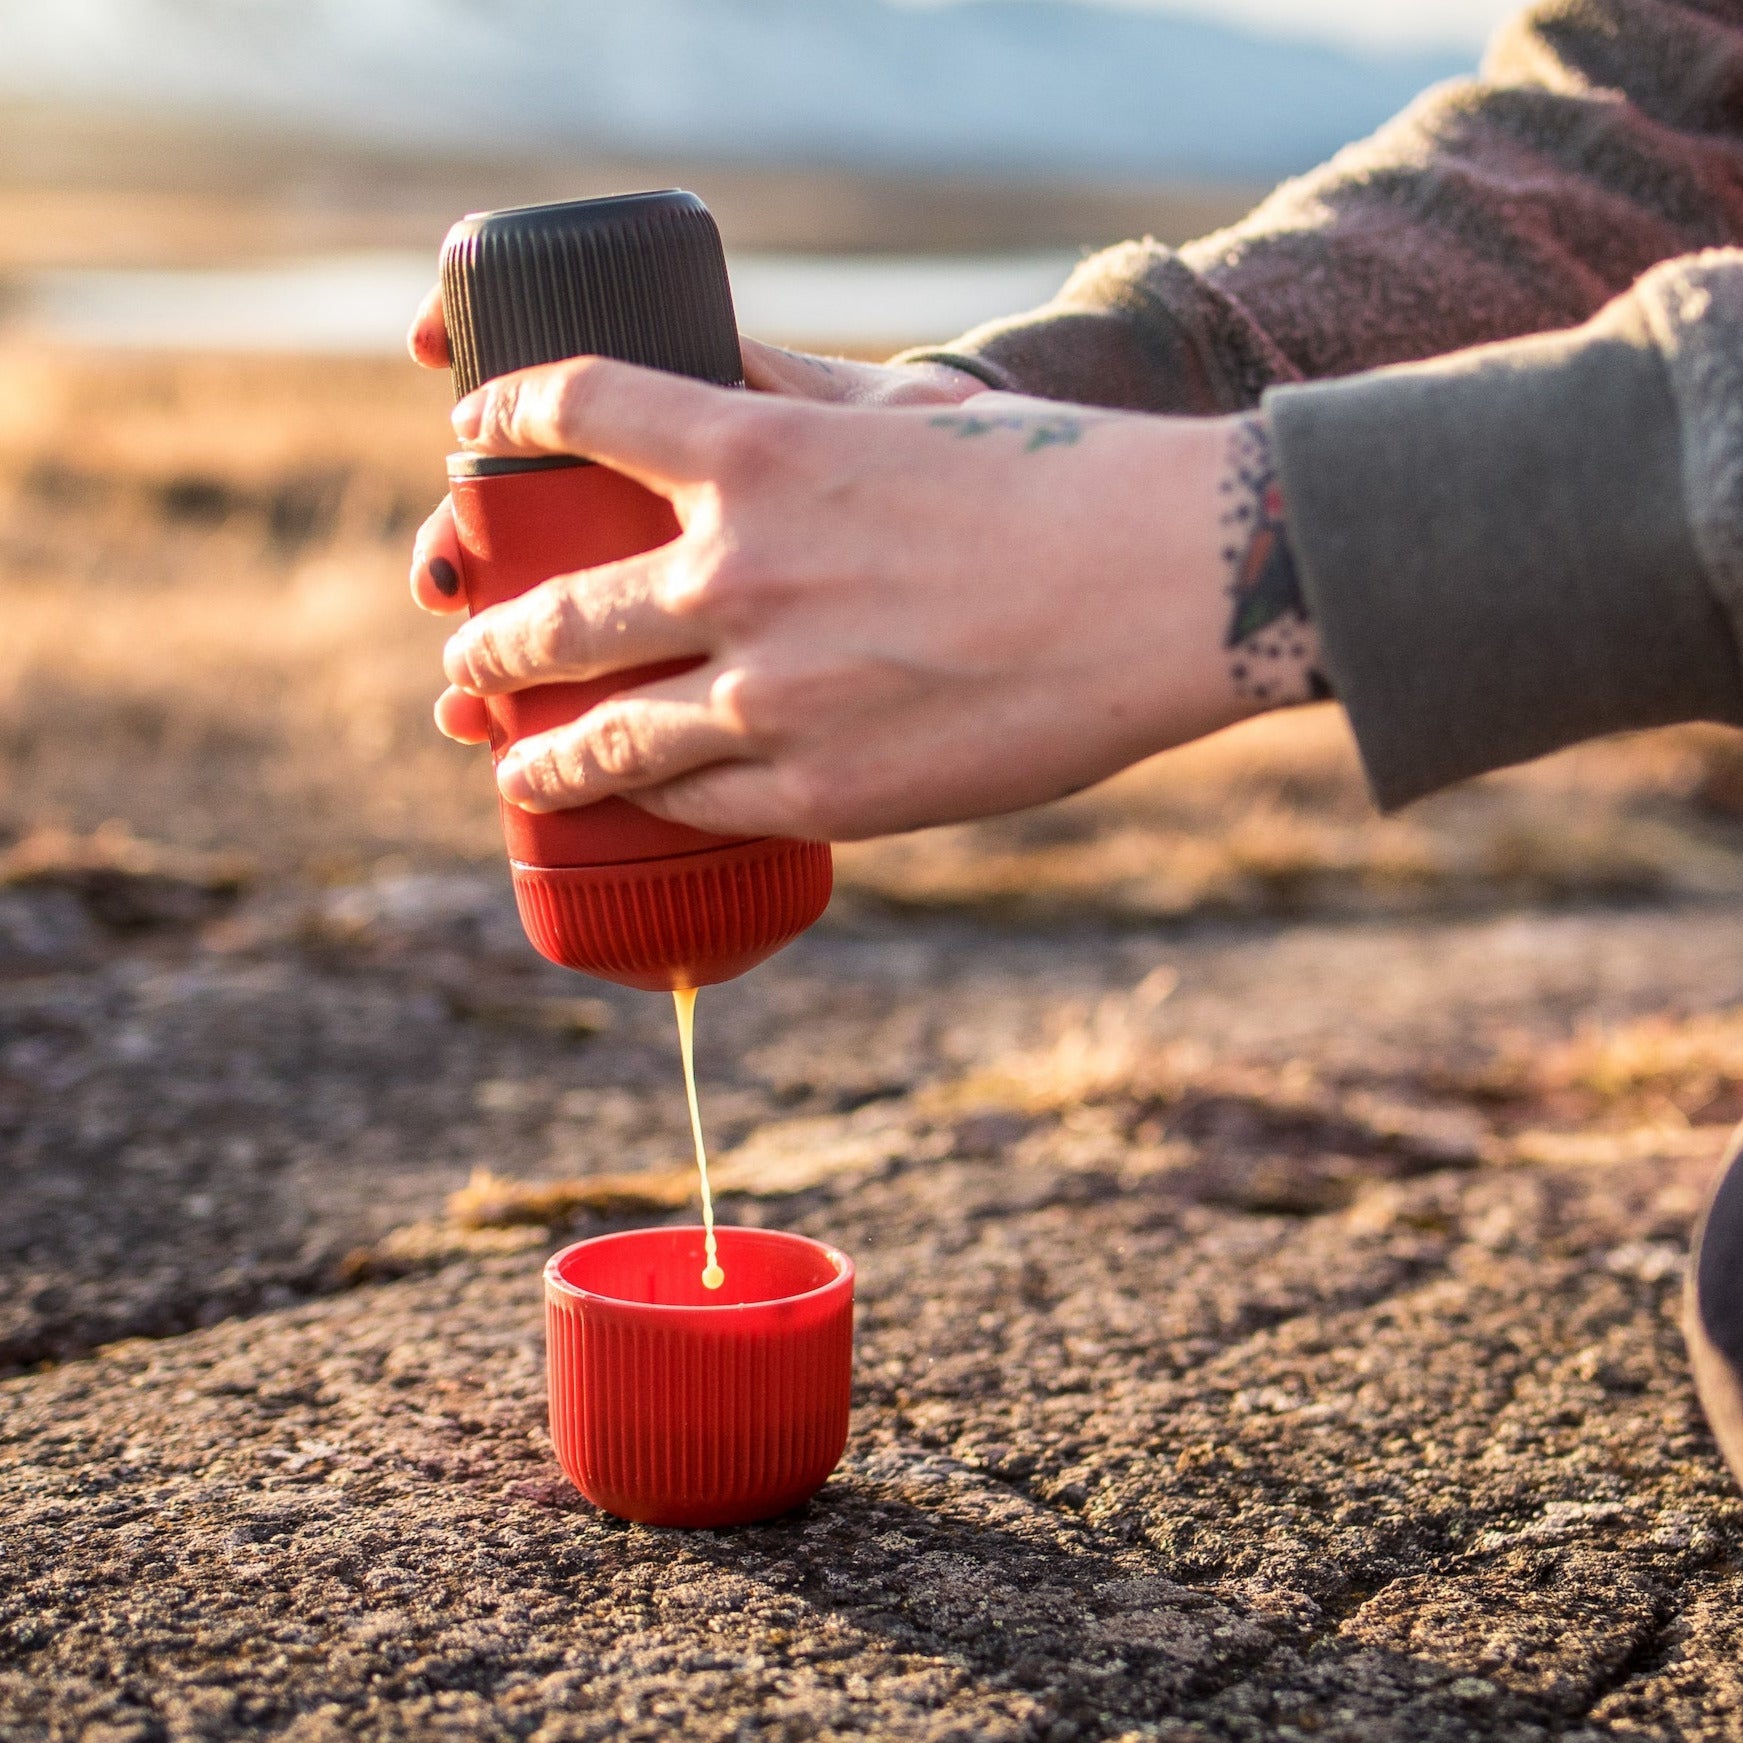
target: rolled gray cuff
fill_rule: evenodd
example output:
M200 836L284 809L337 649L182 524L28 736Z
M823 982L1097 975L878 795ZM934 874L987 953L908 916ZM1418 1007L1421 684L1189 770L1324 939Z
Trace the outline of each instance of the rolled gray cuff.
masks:
M1391 809L1446 784L1609 732L1700 719L1743 723L1743 690L1731 628L1702 571L1685 506L1679 424L1666 370L1637 301L1624 296L1585 327L1335 381L1275 388L1265 398L1301 578L1334 685L1351 721L1377 801Z

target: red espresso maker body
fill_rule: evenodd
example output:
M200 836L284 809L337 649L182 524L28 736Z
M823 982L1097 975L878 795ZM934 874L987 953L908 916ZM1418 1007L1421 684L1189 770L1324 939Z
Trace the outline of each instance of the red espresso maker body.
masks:
M605 355L730 386L742 384L736 325L718 232L704 205L691 194L664 192L470 215L454 226L442 250L444 304L458 395L499 374L576 355ZM652 990L692 988L733 978L782 947L819 917L831 894L832 866L828 844L774 838L730 839L659 819L614 796L577 809L535 815L503 801L503 824L518 907L529 939L550 961L626 985ZM603 465L568 458L506 459L456 454L449 473L467 605L474 614L559 575L632 556L669 541L679 531L667 500ZM488 702L493 758L519 739L569 722L617 691L685 669L679 661L523 691Z

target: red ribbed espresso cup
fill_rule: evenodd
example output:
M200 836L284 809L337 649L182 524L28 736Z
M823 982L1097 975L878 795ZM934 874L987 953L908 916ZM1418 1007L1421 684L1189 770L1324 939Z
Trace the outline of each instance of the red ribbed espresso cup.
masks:
M718 1292L703 1289L704 1231L689 1226L628 1231L583 1241L556 1253L545 1267L551 1430L560 1464L588 1500L622 1518L660 1526L726 1526L770 1518L796 1506L820 1489L840 1459L847 1437L851 1388L854 1267L847 1254L794 1234L739 1228L717 1230L719 1260L727 1280Z

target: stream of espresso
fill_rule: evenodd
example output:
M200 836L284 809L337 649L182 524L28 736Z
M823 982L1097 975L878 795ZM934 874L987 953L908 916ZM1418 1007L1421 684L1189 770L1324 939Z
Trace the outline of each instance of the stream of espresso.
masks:
M704 1221L706 1264L701 1279L705 1289L718 1290L724 1282L724 1273L718 1262L712 1201L694 1069L694 1019L696 989L680 989L673 994L678 1027L690 1119L700 1179L702 1212Z

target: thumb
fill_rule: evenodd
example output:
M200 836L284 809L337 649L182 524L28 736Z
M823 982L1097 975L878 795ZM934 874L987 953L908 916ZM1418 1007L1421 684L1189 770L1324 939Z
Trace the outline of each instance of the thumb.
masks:
M820 401L845 401L851 397L851 372L847 364L776 346L741 335L740 346L747 386L758 391Z

